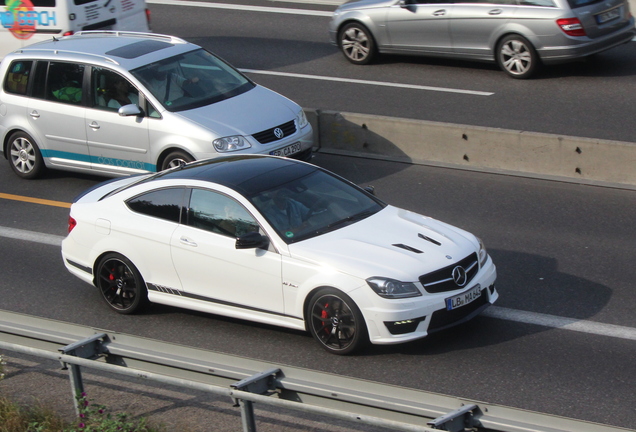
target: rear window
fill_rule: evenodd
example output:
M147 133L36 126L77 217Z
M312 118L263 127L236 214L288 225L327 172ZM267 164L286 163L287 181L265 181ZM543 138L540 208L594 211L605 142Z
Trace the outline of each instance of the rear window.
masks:
M573 9L601 2L603 0L568 0L568 3L572 9Z
M10 66L7 73L4 84L4 91L13 94L26 95L29 78L31 74L31 70L33 65L33 61L15 61Z

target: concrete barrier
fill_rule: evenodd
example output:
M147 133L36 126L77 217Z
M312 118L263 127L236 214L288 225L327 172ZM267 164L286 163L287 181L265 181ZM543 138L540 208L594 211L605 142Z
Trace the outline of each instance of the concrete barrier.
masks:
M452 124L340 112L316 110L307 110L308 117L314 128L315 140L319 152L360 156L418 164L443 166L480 171L497 172L533 177L548 178L584 183L636 189L636 143L584 138L520 131Z

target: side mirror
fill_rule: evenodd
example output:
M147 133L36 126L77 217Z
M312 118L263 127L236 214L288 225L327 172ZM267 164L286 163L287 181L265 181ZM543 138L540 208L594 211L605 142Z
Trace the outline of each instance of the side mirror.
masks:
M235 249L250 249L254 248L267 249L269 245L269 238L256 232L251 232L245 234L241 236L236 238Z
M375 190L374 186L369 185L369 186L364 187L363 189L367 192L372 195L375 195Z
M118 109L118 114L123 117L130 116L141 116L142 114L140 107L134 104L130 104L122 106Z

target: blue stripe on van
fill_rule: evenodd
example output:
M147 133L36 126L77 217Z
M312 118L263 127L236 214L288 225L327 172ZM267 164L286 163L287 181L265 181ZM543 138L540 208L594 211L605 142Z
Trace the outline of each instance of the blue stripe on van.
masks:
M130 160L98 156L92 156L84 154L45 149L40 151L44 158L52 158L52 157L95 164L106 165L142 170L153 172L157 171L156 165L139 161Z

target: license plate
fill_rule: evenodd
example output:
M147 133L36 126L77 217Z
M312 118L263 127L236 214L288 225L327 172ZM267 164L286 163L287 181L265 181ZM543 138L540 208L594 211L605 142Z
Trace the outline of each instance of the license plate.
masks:
M300 142L296 142L296 143L280 149L272 151L268 154L276 156L281 156L285 157L300 152L302 149Z
M445 299L446 303L447 310L453 310L466 305L470 303L475 300L481 296L481 287L479 284L465 292L455 296Z
M620 12L619 8L614 8L614 9L607 11L597 15L596 16L597 23L602 24L617 18L620 16Z

